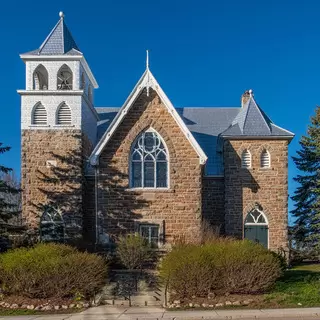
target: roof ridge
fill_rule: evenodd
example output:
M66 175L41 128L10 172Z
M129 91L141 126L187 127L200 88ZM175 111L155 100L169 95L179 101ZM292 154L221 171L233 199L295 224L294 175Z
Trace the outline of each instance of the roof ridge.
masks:
M267 126L268 127L270 132L271 132L271 130L270 126L265 118L265 117L260 108L257 104L254 98L252 96L252 101L253 101L258 110L261 115L261 116L265 122ZM270 119L269 119L270 121L272 120Z

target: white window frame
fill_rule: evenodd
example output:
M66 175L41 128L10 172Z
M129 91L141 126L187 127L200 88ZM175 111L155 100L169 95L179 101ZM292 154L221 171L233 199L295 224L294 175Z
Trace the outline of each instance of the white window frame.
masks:
M142 234L142 228L148 228L148 239L144 238L148 241L149 246L150 245L152 244L151 230L152 228L156 228L158 229L157 236L157 240L156 245L157 243L157 248L161 247L160 246L160 229L161 229L159 224L153 223L143 223L139 224L139 235L143 237Z
M260 157L260 167L263 169L267 169L271 168L271 156L270 152L266 149L265 149L261 152ZM266 153L268 157L268 162L269 162L268 166L263 166L262 163L262 158L263 154L265 154Z
M254 217L252 218L256 221L254 222L245 222L245 225L264 226L269 226L269 223L267 218L263 211L257 208L255 208L251 210L247 213L245 220L246 221L248 216L253 212L256 211L258 211L260 214L257 219L254 219ZM262 215L265 221L264 223L259 222L261 223L255 222L259 220L260 219L258 218Z
M130 189L153 190L166 190L170 189L170 158L167 146L164 140L160 134L155 130L152 128L150 128L140 133L134 141L130 149L129 164L129 183ZM166 152L167 161L166 159L167 167L167 187L158 187L156 186L157 180L157 171L156 160L154 160L154 178L155 176L154 182L154 186L152 187L144 187L144 164L143 166L144 160L141 162L142 164L141 182L142 186L140 187L134 187L133 184L133 180L132 175L133 171L132 166L133 161L132 158L134 151L134 145L135 147L137 141L140 137L143 134L147 132L151 132L156 133L158 137L161 141L162 142Z
M241 154L241 167L245 169L251 169L252 167L252 157L251 153L248 149L244 149ZM248 153L249 157L249 166L246 166L244 160L244 154L247 153Z

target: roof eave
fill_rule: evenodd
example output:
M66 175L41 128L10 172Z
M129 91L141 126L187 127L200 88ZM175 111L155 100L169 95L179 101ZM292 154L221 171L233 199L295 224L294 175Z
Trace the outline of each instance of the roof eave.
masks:
M30 60L40 61L41 60L58 60L56 61L63 60L80 60L84 58L83 55L43 55L37 54L39 55L24 54L20 54L20 57L24 62Z
M270 136L265 136L267 135L262 136L258 136L240 135L225 135L221 134L220 137L231 140L233 139L234 140L289 140L291 141L294 137L294 135Z

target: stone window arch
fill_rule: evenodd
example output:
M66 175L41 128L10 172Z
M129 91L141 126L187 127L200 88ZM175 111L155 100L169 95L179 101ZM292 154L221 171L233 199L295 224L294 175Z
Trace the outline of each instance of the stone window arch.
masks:
M40 237L41 241L48 242L64 242L65 238L65 224L61 213L58 209L51 207L47 207L44 211L41 217L40 224Z
M130 188L168 188L169 184L169 170L168 166L169 162L169 157L168 150L162 138L154 129L151 128L141 133L132 144L130 156Z
M62 103L58 108L56 118L56 123L59 125L71 125L72 123L72 116L70 107L65 103Z
M48 88L48 73L46 68L41 64L35 69L35 70L33 73L33 90L47 90Z
M242 151L241 158L241 167L244 168L251 168L252 166L252 157L250 151L247 149L246 149Z
M59 69L59 70L57 74L57 89L60 90L72 90L73 88L73 74L70 68L65 64Z
M268 227L269 225L267 217L260 206L256 205L253 209L249 211L245 219L244 226L244 237L249 240L259 243L267 248L268 248L269 244L269 234Z
M260 158L260 164L261 168L270 168L271 164L271 159L270 154L268 150L264 149L265 150L262 150Z
M47 125L47 112L44 106L39 102L34 107L32 111L31 122L32 125Z

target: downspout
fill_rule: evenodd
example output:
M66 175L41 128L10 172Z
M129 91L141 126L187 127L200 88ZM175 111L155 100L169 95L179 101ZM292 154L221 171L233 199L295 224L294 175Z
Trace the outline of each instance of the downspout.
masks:
M95 166L95 249L96 249L99 242L98 221L98 179L99 171L98 166Z

